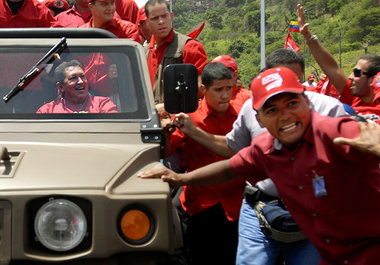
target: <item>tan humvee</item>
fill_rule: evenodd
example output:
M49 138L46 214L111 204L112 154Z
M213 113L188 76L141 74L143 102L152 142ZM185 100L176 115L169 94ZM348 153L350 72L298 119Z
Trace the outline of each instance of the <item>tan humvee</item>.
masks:
M67 38L61 46L36 67L36 63L53 47L61 41L61 37L34 38L29 35L27 39L12 37L0 40L0 85L1 89L0 112L0 264L43 264L52 262L62 264L160 264L182 244L182 235L177 214L171 200L169 186L158 179L139 179L136 175L140 171L160 166L160 153L161 131L158 117L155 110L147 64L142 46L130 40L103 38ZM61 96L55 84L54 69L59 63L59 56L61 61L78 59L85 69L90 69L86 72L91 94L109 97L115 104L119 113L69 113L35 114L41 106ZM34 67L37 71L25 79L20 91L3 100L16 86L19 79ZM115 75L111 81L108 71L111 65ZM94 55L100 55L102 60L94 60ZM112 85L112 92L103 92ZM90 68L95 66L99 68L95 71Z

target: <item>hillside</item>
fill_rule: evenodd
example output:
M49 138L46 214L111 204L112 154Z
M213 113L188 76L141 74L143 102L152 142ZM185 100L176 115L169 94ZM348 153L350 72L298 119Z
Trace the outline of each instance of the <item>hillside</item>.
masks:
M364 45L368 45L367 52L380 54L380 9L378 0L311 0L307 1L285 0L265 0L266 10L266 55L276 49L284 47L289 22L297 19L296 6L299 2L304 6L306 19L313 34L317 34L320 41L334 56L338 62L341 61L342 67L346 74L350 74L352 69L360 55L365 53ZM179 32L188 33L198 27L203 20L207 24L198 38L204 45L209 59L221 54L229 54L237 60L239 67L239 73L243 82L247 86L250 79L260 71L260 0L173 0L174 21L173 25ZM305 46L302 36L298 33L292 33L292 36L301 48L301 52L304 56L306 61L306 76L312 72L318 76L321 72L318 66Z

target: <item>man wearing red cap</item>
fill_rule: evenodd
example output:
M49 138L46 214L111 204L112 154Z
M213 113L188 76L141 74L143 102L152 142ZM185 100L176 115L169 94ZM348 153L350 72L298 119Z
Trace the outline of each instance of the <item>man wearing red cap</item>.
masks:
M313 74L311 74L308 76L308 80L302 84L306 87L306 89L310 90L311 89L307 89L310 87L313 89L314 88L316 88L317 84L315 81L314 83L315 77ZM313 90L316 91L315 89Z
M207 61L207 55L203 46L201 43L175 31L172 26L173 14L170 10L168 1L164 0L148 0L145 6L145 10L148 22L149 22L152 35L148 52L148 65L156 106L161 119L165 117L169 114L165 111L163 104L164 100L163 85L163 71L166 65L177 63L186 63L193 64L197 67L199 77Z
M229 68L232 74L233 80L233 94L231 100L231 104L233 105L238 104L241 108L246 100L250 98L251 96L251 92L243 87L238 88L237 84L238 74L238 69L236 61L231 57L227 55L220 55L213 59L211 62L220 62L224 64L227 68Z
M353 139L361 136L357 121L350 118L333 118L322 116L312 110L309 99L304 95L304 88L294 73L288 68L279 67L267 70L256 77L252 83L254 87L252 104L257 113L256 117L260 124L269 130L254 138L250 146L242 150L230 159L214 163L185 174L177 174L165 168L139 173L141 178L158 177L176 187L183 185L214 185L226 182L238 176L244 177L254 183L266 176L272 179L287 208L304 233L317 248L322 257L321 265L344 264L354 264L358 265L373 264L380 260L380 227L377 223L380 219L380 175L379 166L380 158L371 154L367 154L349 146L335 144L334 139L338 137Z
M2 0L0 3L0 28L13 28L36 27L61 27L49 9L42 3L37 0Z

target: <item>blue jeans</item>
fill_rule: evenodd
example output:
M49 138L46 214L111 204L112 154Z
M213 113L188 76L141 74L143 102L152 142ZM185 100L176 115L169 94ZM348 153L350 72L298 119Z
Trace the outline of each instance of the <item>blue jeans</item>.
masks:
M237 254L236 265L274 265L278 255L282 255L284 260L287 265L317 265L321 259L321 258L316 249L309 240L304 240L291 243L284 243L272 240L265 235L261 230L258 219L254 210L244 199L243 204L241 208L239 222L239 238Z

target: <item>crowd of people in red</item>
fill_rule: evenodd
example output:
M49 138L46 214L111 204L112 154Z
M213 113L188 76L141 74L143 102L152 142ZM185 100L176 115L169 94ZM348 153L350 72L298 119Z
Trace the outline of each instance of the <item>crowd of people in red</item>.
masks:
M337 122L309 113L311 109L323 115L334 117L345 115L371 123L380 123L380 55L367 54L360 57L351 74L347 77L332 56L312 33L304 19L302 5L297 7L300 32L304 37L311 53L323 72L318 83L314 82L316 78L312 73L304 85L300 84L305 68L302 55L280 49L269 56L266 71L255 78L248 89L238 84L238 66L236 61L228 55L221 55L209 61L204 46L196 38L202 28L187 35L181 34L172 27L173 15L166 0L148 0L145 6L139 9L133 0L76 0L71 8L65 0L0 0L0 28L23 27L64 27L101 28L109 31L119 38L129 38L139 43L146 49L147 61L157 111L160 117L167 144L165 153L168 157L176 153L183 158L179 166L181 172L191 172L213 163L233 156L231 164L225 166L236 170L243 177L245 170L272 176L280 188L278 193L273 183L261 182L258 186L264 193L270 189L270 198L284 194L300 225L305 231L311 243L307 240L297 244L297 256L289 250L288 264L300 264L306 259L311 264L342 264L351 260L355 264L368 264L380 258L380 230L370 220L380 218L379 209L365 213L365 222L360 231L367 233L370 228L372 239L354 232L356 223L347 219L344 228L337 224L331 225L327 219L327 210L317 210L323 216L312 218L306 207L317 207L311 200L297 201L295 191L279 183L289 169L277 169L276 164L292 164L296 153L303 151L308 157L300 157L297 166L304 172L319 170L318 175L324 174L330 188L341 184L327 175L340 175L337 169L327 169L319 164L314 169L310 158L332 161L329 155L318 153L319 149L334 153L334 158L338 159L333 146L325 146L329 135L357 138L364 127L344 118L338 122L349 124L342 135L335 130ZM245 182L242 178L223 183L193 181L202 185L185 185L179 197L178 203L186 223L185 242L191 264L234 264L236 255L236 264L255 264L255 258L260 259L261 264L272 264L268 257L254 256L253 244L242 218L241 206ZM60 98L40 108L39 113L54 113L57 108L62 112L69 108L69 113L101 109L105 112L116 112L116 106L108 99L111 82L106 81L113 63L109 58L100 54L93 54L60 68L62 80L56 80ZM199 107L194 113L173 115L165 110L163 87L163 70L167 64L188 63L196 66L199 77ZM380 189L378 168L366 170L378 180L363 179L364 184L358 184L369 189L368 195L361 193L361 198L370 202L378 201ZM268 122L276 115L293 112L298 104L302 107L296 115L300 120L282 127L277 132L274 124ZM272 135L255 142L261 150L247 149L238 156L234 155L265 129L259 127L266 127ZM283 96L270 100L274 104L268 106L251 95L255 94L268 100L274 95L268 92L275 87L279 88L279 95L286 89L295 94ZM356 211L348 212L341 204L344 200L326 194L320 195L335 206L344 208L344 216L351 218ZM271 245L265 234L259 244L266 245L265 254L277 256L282 246ZM305 193L316 189L302 179L303 185L299 186L297 192L310 199L314 195ZM311 145L315 139L318 150L310 150L303 141L301 147L294 147L305 134ZM306 222L310 220L326 228L323 236ZM351 150L344 149L341 154L356 163L357 153L352 157ZM261 152L266 155L273 153L269 160L261 161L256 152ZM177 178L162 170L169 176L165 180L177 184ZM88 84L99 94L95 96L88 95ZM69 95L79 83L82 89L77 94ZM355 145L355 141L340 139L339 143ZM306 130L314 124L322 125L313 132ZM332 128L322 128L323 121L332 124ZM282 137L288 132L296 131L296 136ZM370 161L378 165L378 158L370 157ZM353 168L348 174L359 173ZM287 79L292 84L287 88ZM73 106L79 102L81 107ZM344 163L338 168L343 170ZM142 177L154 175L149 173ZM279 155L280 151L287 155Z

